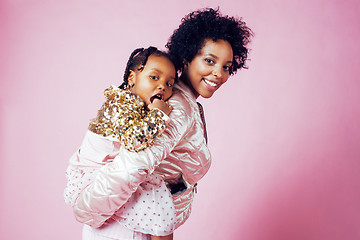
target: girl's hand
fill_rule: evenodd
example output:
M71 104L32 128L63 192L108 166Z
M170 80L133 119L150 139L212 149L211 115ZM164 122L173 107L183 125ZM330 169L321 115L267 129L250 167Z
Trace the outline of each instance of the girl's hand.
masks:
M158 99L154 99L154 101L148 105L148 107L150 110L156 108L162 111L167 115L169 115L173 108L166 100L166 102L162 100Z

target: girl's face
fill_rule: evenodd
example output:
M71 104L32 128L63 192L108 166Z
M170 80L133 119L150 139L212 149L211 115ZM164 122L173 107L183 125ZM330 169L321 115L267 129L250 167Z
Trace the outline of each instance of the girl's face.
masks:
M220 39L216 41L216 42L210 39L205 39L204 46L198 53L191 62L187 63L184 68L185 80L188 85L192 90L196 98L200 95L205 98L210 98L217 89L228 80L229 75L229 70L231 69L233 57L233 53L232 48L229 42Z
M172 87L175 81L175 68L172 62L164 56L150 55L144 67L141 71L131 71L128 79L129 85L135 84L130 89L131 92L139 96L144 101L146 105L151 104L154 98L158 98L164 101L168 99L172 94Z

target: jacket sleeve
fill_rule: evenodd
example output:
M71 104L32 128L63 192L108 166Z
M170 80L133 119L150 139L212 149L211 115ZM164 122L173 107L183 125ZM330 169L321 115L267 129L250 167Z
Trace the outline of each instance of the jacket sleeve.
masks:
M129 151L134 151L138 152L152 145L153 141L162 134L165 128L169 121L169 117L160 110L158 109L151 109L153 110L143 112L145 114L137 114L133 117L127 119L132 119L121 126L121 144Z
M136 95L126 90L122 90L114 86L111 86L103 92L106 97L106 100L99 111L97 117L89 124L89 130L105 137L110 136L117 138L126 149L130 151L140 151L150 146L155 139L162 134L169 120L168 116L158 109L147 110L142 99Z
M71 157L69 161L69 164L66 170L67 185L64 191L64 198L66 203L72 206L74 205L76 199L84 188L91 183L102 166L113 160L119 151L119 143L113 139L104 137L93 133L88 130L80 147Z
M160 164L161 160L165 158L177 144L186 132L187 128L191 127L189 114L182 108L175 107L171 114L171 120L161 137L155 140L152 146L139 152L132 152L121 149L114 159L100 168L93 179L78 195L74 201L73 205L73 209L76 219L81 222L89 225L93 227L99 227L119 209L130 197L140 184L146 180L149 174L153 172L156 166ZM183 103L175 103L180 105ZM83 160L79 159L80 163ZM93 136L88 140L90 141Z

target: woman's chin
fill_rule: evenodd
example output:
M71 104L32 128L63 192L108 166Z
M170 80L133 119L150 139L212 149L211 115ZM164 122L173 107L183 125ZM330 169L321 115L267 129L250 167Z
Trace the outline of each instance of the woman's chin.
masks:
M203 92L205 93L200 93L200 96L204 98L211 98L213 96L214 92Z

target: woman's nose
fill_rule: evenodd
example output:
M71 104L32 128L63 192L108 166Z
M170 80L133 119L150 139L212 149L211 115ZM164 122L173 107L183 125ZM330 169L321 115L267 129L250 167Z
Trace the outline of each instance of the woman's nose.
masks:
M219 67L214 67L212 74L217 78L221 78L222 76L222 69Z

